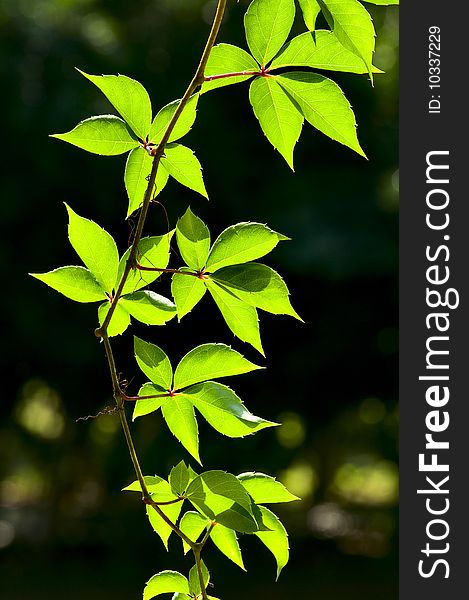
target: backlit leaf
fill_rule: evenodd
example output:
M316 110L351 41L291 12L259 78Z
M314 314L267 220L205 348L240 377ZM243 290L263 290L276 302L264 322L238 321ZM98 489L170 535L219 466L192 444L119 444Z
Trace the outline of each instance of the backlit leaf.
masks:
M195 565L190 569L189 576L189 584L190 592L194 597L198 597L202 593L202 589L200 583L197 565ZM210 582L210 575L205 563L201 559L201 567L202 579L205 590Z
M138 82L126 76L120 75L107 75L99 76L87 74L79 70L81 74L97 86L103 93L123 118L137 136L144 140L150 128L152 115L151 103L147 92L143 86Z
M125 179L125 185L129 199L127 217L141 207L148 185L149 176L152 168L153 159L143 148L136 148L130 152L126 163L124 179ZM160 162L158 168L152 198L155 198L164 188L169 178L169 174Z
M196 118L196 111L199 97L198 93L191 96L178 119L168 141L173 142L183 137L191 130ZM180 103L180 100L176 100L167 105L160 110L155 117L151 126L149 136L149 141L157 145L161 140Z
M136 359L140 368L147 377L156 385L166 390L171 389L173 376L172 369L168 356L157 346L144 341L137 337L134 337L134 347Z
M367 73L367 69L363 61L340 43L333 32L324 30L318 30L313 33L309 32L304 33L292 39L282 50L274 60L271 67L272 71L291 66L300 67L309 67L318 69L348 72L360 74ZM382 72L378 69L373 67L373 72Z
M74 129L66 133L60 134L54 134L50 136L69 143L87 151L96 154L109 156L122 154L138 146L138 141L133 137L124 121L117 117L110 115L104 115L90 118L80 122Z
M262 354L264 354L260 337L258 317L255 307L251 306L240 300L230 292L214 282L207 280L207 286L225 321L232 332L241 340L250 344Z
M208 507L215 515L228 509L235 503L237 503L250 513L251 511L251 500L248 494L240 482L235 476L220 470L211 470L203 473L194 479L190 484L186 492L186 497L194 504L198 503L202 506Z
M64 266L56 269L50 272L41 274L30 273L30 275L43 282L50 287L67 297L78 302L86 303L98 301L106 299L105 293L88 269L80 266Z
M316 27L316 20L321 10L321 8L317 1L318 0L298 0L303 13L303 17L307 28L311 31L315 31Z
M265 265L258 263L249 263L244 265L235 265L218 270L211 278L223 286L242 300L253 306L274 314L286 314L301 320L291 305L289 298L289 291L283 280L277 272Z
M176 306L168 299L152 291L139 291L121 298L120 303L131 316L143 323L150 325L163 325L176 315Z
M156 502L169 502L177 499L177 496L172 492L168 482L160 477L158 476L144 476L145 484L152 498ZM136 480L121 490L123 491L142 492L140 484L138 480Z
M164 398L163 394L167 394L167 391L160 387L150 383L145 383L140 389L138 395L141 396L161 396L157 398L144 399L136 401L135 404L132 419L134 420L137 418L154 412L160 408L163 402Z
M204 295L207 289L203 281L197 277L178 274L173 274L172 281L171 290L177 309L178 320L180 320L194 308ZM182 267L180 271L188 272L191 269Z
M202 533L210 522L208 518L204 517L199 512L189 511L183 515L179 524L180 529L191 541L196 542ZM185 554L190 550L190 546L183 541L184 553Z
M244 263L255 260L267 254L276 247L279 241L289 239L261 224L248 222L235 225L228 228L221 233L214 243L209 255L207 262L207 271L212 272L227 266Z
M161 539L168 550L168 541L173 531L161 517L152 506L148 505L146 507L146 512L153 529ZM174 523L176 522L182 509L183 501L171 504L160 506L161 511ZM169 490L169 483L165 482L168 486Z
M282 483L271 477L262 473L249 472L238 475L238 478L241 482L256 504L287 502L298 500L300 499L288 491Z
M228 346L223 344L213 344L209 343L196 347L183 357L176 369L174 379L174 383L175 389L181 389L197 383L213 379L247 373L262 368L252 363L246 359L239 353Z
M179 573L174 571L164 571L155 575L148 581L144 590L143 600L150 600L158 595L170 592L176 592L189 594L189 583L186 577Z
M168 265L170 257L170 244L173 233L173 231L161 236L155 236L142 238L138 246L137 259L141 266L151 268L155 267L164 269ZM156 280L161 274L161 272L155 271L145 271L136 269L130 271L122 292L124 294L132 293L148 285ZM122 277L130 254L129 248L120 259L115 287L117 288Z
M295 15L295 5L294 0L253 0L246 13L244 20L247 42L252 54L261 66L265 66L274 57L285 42L289 34L292 27Z
M244 437L265 428L279 425L263 419L254 415L248 411L239 398L229 387L210 381L205 383L193 386L184 391L183 395L187 397L214 429L229 437Z
M255 73L259 72L259 66L250 54L239 47L223 43L214 46L210 54L205 70L205 76L212 76L229 73L238 73L242 72ZM206 82L203 84L201 92L202 94L214 89L238 83L250 79L252 74L245 75L225 77Z
M296 105L273 77L258 77L251 83L249 97L255 115L259 122L264 133L270 142L285 159L293 171L293 154L294 148L300 136L304 120L303 116Z
M119 261L118 252L115 242L111 235L94 222L79 216L66 204L69 217L68 235L71 244L85 265L91 272L102 288L110 294L112 292L117 275L118 265Z
M370 16L368 12L358 0L318 0L320 6L329 26L336 36L342 45L362 59L371 77L372 77L372 61L375 44L375 30Z
M283 525L275 514L261 505L259 508L262 514L263 520L265 524L272 531L259 531L254 533L274 555L277 565L277 580L283 567L288 563L289 555L289 546L287 533Z
M185 491L189 483L190 479L190 475L186 465L182 460L174 467L172 469L169 476L169 483L173 492L178 496L182 495Z
M178 220L176 228L176 236L177 242L181 255L187 266L197 271L201 270L206 264L210 248L210 233L207 227L200 218L193 214L189 207L185 214Z
M307 121L316 128L329 137L349 147L365 158L357 138L355 117L350 105L339 86L333 81L318 74L302 72L292 72L277 76L278 81L297 103L300 107Z
M168 144L165 149L165 155L161 158L161 163L171 176L177 180L181 184L199 193L204 197L208 198L202 176L202 169L198 160L195 156L192 150L179 144Z
M226 556L242 569L245 570L241 552L237 537L235 531L224 526L219 523L217 523L213 529L210 536L213 542L219 549Z
M162 405L162 412L169 429L178 440L195 459L201 464L199 453L198 428L193 405L187 398L178 394L173 397L166 398Z
M107 333L109 337L123 334L129 326L131 322L129 313L125 309L119 301L116 307L107 328ZM100 325L102 326L111 306L110 302L108 301L98 307L98 317Z

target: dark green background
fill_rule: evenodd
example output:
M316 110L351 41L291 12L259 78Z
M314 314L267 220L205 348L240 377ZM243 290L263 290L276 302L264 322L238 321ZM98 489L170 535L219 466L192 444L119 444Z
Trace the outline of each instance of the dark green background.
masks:
M274 507L291 534L291 560L276 586L274 560L256 539L242 537L247 575L211 548L205 557L215 584L213 594L227 600L238 598L391 599L397 597L396 537L397 467L396 359L397 179L397 9L370 6L378 33L376 64L387 73L376 77L374 90L365 76L333 74L354 107L366 161L306 125L296 152L295 176L263 136L249 106L245 84L216 91L203 97L194 129L185 140L202 162L210 203L172 182L161 196L172 226L188 205L208 223L214 235L237 221L258 220L293 238L276 249L266 262L283 273L293 295L293 304L306 321L306 326L289 318L260 314L268 370L235 379L231 384L255 413L286 424L244 440L228 440L201 423L201 453L205 469L224 468L235 473L255 469L278 476L305 500L291 505ZM115 415L76 422L77 418L97 413L113 403L103 351L92 333L96 323L96 305L75 304L26 275L78 262L67 240L65 202L115 235L123 252L131 229L125 221L124 158L96 157L47 137L49 133L68 131L82 118L111 111L103 96L74 70L75 65L91 73L124 73L141 81L149 91L156 109L181 96L200 56L215 3L191 0L0 0L0 53L2 141L1 248L3 324L0 447L0 589L3 600L139 599L145 580L164 567L188 571L191 561L181 558L179 540L172 539L169 557L151 530L136 496L118 491L134 477ZM193 346L209 341L230 343L253 361L261 360L255 351L232 337L208 298L179 324L174 320L165 328L134 327L135 333L162 346L175 362ZM145 471L163 475L186 454L157 416L150 416L133 426ZM231 2L220 40L244 46L242 19L247 2ZM129 332L115 343L119 366L135 392L143 381L132 357ZM146 231L158 235L167 229L163 209L153 207ZM155 291L169 295L167 278L154 286ZM296 32L305 30L298 18Z

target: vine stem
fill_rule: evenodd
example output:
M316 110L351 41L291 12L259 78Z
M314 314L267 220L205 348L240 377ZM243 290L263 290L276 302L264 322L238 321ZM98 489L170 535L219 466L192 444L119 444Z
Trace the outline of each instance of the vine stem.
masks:
M196 563L199 581L200 586L203 600L208 600L205 584L203 576L201 561L201 556L202 544L201 544L194 548L193 547L193 551Z
M152 499L147 487L145 481L126 416L125 407L126 396L120 384L111 343L108 334L108 328L131 270L136 268L138 249L152 196L159 164L171 134L188 101L197 88L203 84L205 68L211 51L218 35L226 8L227 0L218 0L217 6L211 29L197 69L166 130L160 142L155 151L152 167L132 245L127 262L116 292L111 302L109 310L102 325L95 330L95 335L103 340L113 387L113 394L116 402L121 424L135 472L141 488L145 504L150 505L170 528L184 541L190 546L195 555L202 591L203 600L207 600L207 595L203 583L200 553L203 546L190 540L170 518L163 512L158 503Z

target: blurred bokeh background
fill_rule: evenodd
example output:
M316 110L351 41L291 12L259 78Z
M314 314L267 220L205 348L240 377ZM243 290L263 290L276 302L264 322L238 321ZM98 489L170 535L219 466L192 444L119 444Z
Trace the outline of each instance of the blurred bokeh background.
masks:
M378 33L375 63L387 73L376 77L374 90L364 76L333 74L355 108L366 161L306 126L297 148L295 176L264 138L250 108L245 84L208 93L200 103L197 123L186 139L203 164L210 203L172 182L162 196L172 226L188 205L209 224L213 234L240 220L260 220L294 239L278 247L266 262L282 272L293 294L293 303L307 324L262 313L261 324L268 369L232 380L233 387L257 415L283 422L282 427L241 440L227 440L200 424L204 469L225 468L235 474L253 468L279 477L303 501L274 507L291 534L291 561L276 585L274 559L256 539L243 535L246 575L212 548L206 558L215 580L213 594L227 600L314 598L322 600L385 600L397 598L397 414L396 410L397 290L397 9L370 6ZM73 69L77 66L91 73L124 73L141 81L151 93L155 110L181 95L200 55L215 2L197 0L0 0L0 48L2 159L0 262L3 282L2 303L0 466L0 594L3 600L137 599L147 579L158 570L173 568L188 572L190 559L181 557L179 541L172 537L169 557L148 524L138 497L118 491L134 478L116 416L108 415L77 422L78 418L96 414L112 404L104 353L93 335L97 306L75 304L26 275L78 262L67 240L65 200L80 214L98 222L114 235L124 251L129 234L123 178L124 157L96 157L47 137L49 133L67 131L83 118L111 111L103 96ZM224 341L258 362L255 351L234 339L207 298L180 324L174 321L164 328L134 327L134 332L166 349L175 362L194 346L207 341ZM166 475L175 462L188 457L156 415L133 425L146 474ZM244 46L242 18L248 1L230 3L220 40ZM119 366L135 392L142 380L132 356L129 332L115 343ZM147 231L158 235L168 229L162 208L152 208ZM154 289L169 296L169 280L161 279ZM295 30L305 29L299 17Z

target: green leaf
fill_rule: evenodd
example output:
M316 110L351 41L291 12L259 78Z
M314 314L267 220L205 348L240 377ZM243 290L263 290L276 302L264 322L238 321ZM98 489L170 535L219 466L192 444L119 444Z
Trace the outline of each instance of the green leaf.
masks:
M250 413L243 404L238 396L228 387L218 383L210 381L202 384L198 384L187 389L184 394L214 429L226 436L235 438L249 435L266 428L278 425L277 423L267 421Z
M119 260L117 247L114 240L109 233L92 221L81 217L74 212L67 204L66 206L69 217L69 221L68 232L70 243L86 266L104 290L110 294L112 292L117 275Z
M318 16L321 11L321 8L317 1L318 0L299 0L299 3L302 10L303 14L304 21L307 27L311 31L315 31L316 27L316 20Z
M150 174L152 167L153 159L143 148L136 148L130 152L126 163L124 179L127 192L129 199L129 204L127 214L127 218L134 212L141 207L146 191ZM154 190L152 196L153 199L163 190L169 178L169 174L163 166L159 164L156 177Z
M258 77L251 84L249 94L251 105L265 135L270 142L284 158L293 171L293 152L302 130L304 119L298 108L287 94L273 77Z
M140 83L128 77L121 75L106 75L100 76L90 75L78 70L81 74L97 86L120 114L137 136L144 140L149 130L151 124L152 112L150 99L146 90Z
M192 481L186 491L186 497L198 508L205 514L209 513L208 516L220 522L219 515L232 508L235 503L246 511L252 518L251 507L251 499L240 482L235 476L220 470L213 470L201 474Z
M160 395L167 393L167 391L160 387L150 383L145 383L140 389L138 395L141 396L160 396L162 397L145 399L136 401L135 404L132 419L134 420L137 418L154 412L160 408L164 399L164 397Z
M142 238L138 247L137 258L141 266L151 268L155 267L164 269L168 265L170 257L170 244L172 236L174 232L172 231L167 234L160 236L155 236ZM130 272L121 294L130 294L154 282L161 274L161 272L155 271L143 271L136 269ZM117 288L122 277L130 254L130 247L124 254L120 261L115 286Z
M192 511L187 511L183 516L179 524L180 530L192 541L195 543L210 522L208 518L201 515L200 513ZM190 546L183 541L184 553L185 554L190 550Z
M279 241L289 239L274 231L265 225L257 223L251 223L247 222L238 224L225 229L216 240L210 252L207 262L207 271L214 272L226 266L234 265L249 262L257 259L267 254L276 247Z
M31 276L43 282L50 287L67 297L78 302L85 303L99 301L107 298L104 292L90 271L80 266L64 266L44 274L30 273Z
M225 321L232 332L236 336L241 340L250 344L263 355L264 353L260 337L258 317L255 307L251 306L240 300L230 292L214 282L207 280L207 286Z
M144 480L149 493L155 502L169 502L177 499L177 496L172 492L168 482L160 477L158 476L144 476ZM129 485L122 489L122 491L127 491L142 492L140 484L138 480L136 480ZM178 504L174 505L178 507Z
M54 134L50 136L72 144L91 153L109 156L122 154L140 145L137 140L133 138L125 122L119 118L112 115L104 115L89 118L80 122L74 129L66 133L60 134Z
M131 316L143 323L150 325L163 325L176 315L176 306L168 299L152 291L139 291L121 298L120 303L128 312Z
M192 403L184 396L177 394L175 396L164 399L162 406L162 410L163 416L171 432L193 457L201 464L199 453L198 428Z
M318 30L313 33L309 32L304 33L292 39L289 43L285 45L280 53L274 60L271 66L272 71L290 66L347 72L360 74L367 73L367 69L363 61L340 43L333 32L324 30ZM378 68L373 67L373 72L381 72Z
M289 298L289 291L283 280L277 272L265 265L258 263L249 263L244 265L235 265L218 270L211 278L222 285L246 303L271 313L289 315L301 321L301 319L291 305Z
M181 184L199 193L204 197L208 198L202 176L202 169L198 160L191 149L179 144L168 144L165 148L165 153L161 160L161 163L171 176Z
M294 0L254 0L250 5L245 15L244 22L247 42L253 56L263 67L274 57L285 42L289 34L292 27L295 15L295 5Z
M146 505L146 512L153 529L161 539L167 551L168 549L168 541L173 531L169 525L167 525L153 507ZM183 501L176 503L160 506L161 511L174 523L176 522L182 509ZM168 482L164 482L170 490Z
M246 570L244 565L240 548L235 531L217 523L213 529L210 536L213 542L219 549L226 556L242 569Z
M264 523L271 531L259 531L254 533L274 555L277 565L277 580L283 567L288 563L289 555L288 535L283 525L275 514L261 505L259 508L261 512Z
M171 571L167 570L159 573L155 575L148 581L144 590L143 600L149 600L158 595L170 592L184 593L189 594L189 583L186 577L175 571Z
M129 326L131 322L129 313L122 307L120 301L116 307L108 326L107 333L109 337L112 337L123 334ZM102 326L111 306L110 302L108 301L99 306L98 311L98 317L100 326Z
M168 140L170 142L176 141L186 135L191 129L195 121L199 95L197 92L189 99L182 112ZM180 100L176 100L167 105L160 110L156 116L151 126L149 134L149 141L157 145L161 140L180 103Z
M358 0L318 0L329 26L333 31L342 45L362 59L372 80L372 61L375 44L375 30L370 16L368 12Z
M211 379L242 374L263 368L250 362L239 353L226 345L209 343L196 347L183 357L176 369L174 379L174 383L175 389L181 389L191 385Z
M288 491L282 483L271 477L262 473L252 472L248 472L239 475L238 478L246 490L250 495L256 504L290 502L300 499Z
M182 460L174 467L172 469L169 476L169 482L171 489L176 495L181 496L185 491L189 483L190 479L190 475L186 465Z
M239 47L223 43L214 46L210 54L205 70L205 76L214 76L227 73L233 73L248 72L255 73L259 72L259 67L253 57ZM213 80L204 83L202 87L201 94L205 93L214 89L238 83L250 79L253 75L249 75L231 76Z
M176 235L178 247L182 257L185 262L191 269L199 271L202 270L206 263L210 248L210 233L206 225L188 208L185 214L178 220L176 228Z
M300 107L307 121L316 128L329 137L349 147L362 156L366 158L357 138L355 116L349 104L342 91L336 83L329 79L317 74L302 72L292 72L277 76L278 81L297 103Z
M171 364L167 355L157 346L144 341L137 337L134 337L134 347L136 359L139 366L143 373L155 384L165 390L171 389L173 376Z
M174 274L172 280L171 290L177 309L178 319L179 321L194 308L204 295L207 289L203 281L197 277ZM180 271L190 272L192 270L182 267Z
M195 565L190 569L189 576L189 583L190 593L195 597L199 597L200 594L202 594L202 589L200 583L198 572L197 565ZM203 560L201 560L201 567L202 577L204 589L206 589L210 581L210 575L208 570Z

